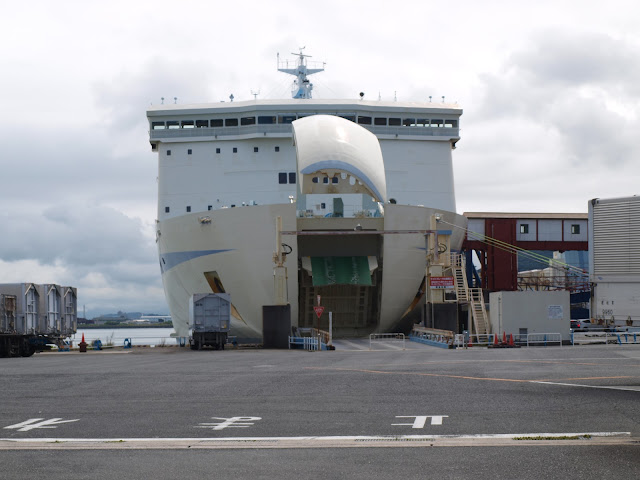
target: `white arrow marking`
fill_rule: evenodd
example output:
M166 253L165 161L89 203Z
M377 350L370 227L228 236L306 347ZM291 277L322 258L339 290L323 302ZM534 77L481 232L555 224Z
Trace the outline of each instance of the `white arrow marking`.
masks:
M24 432L29 431L33 429L49 429L56 428L60 424L68 423L72 422L79 421L79 419L66 420L62 420L61 418L54 418L47 420L40 418L34 418L20 423L9 426L3 428L8 429L16 429L20 432Z
M219 417L212 417L213 419L217 419L222 420L222 422L210 423L202 423L197 426L197 428L210 428L214 430L221 430L226 428L233 427L245 428L254 425L253 421L261 420L261 417L233 417L229 418Z
M408 423L392 424L392 426L411 426L415 429L420 429L424 427L428 418L431 418L431 425L442 425L443 421L443 418L448 418L448 415L434 415L430 416L396 416L396 418L415 418L414 423Z

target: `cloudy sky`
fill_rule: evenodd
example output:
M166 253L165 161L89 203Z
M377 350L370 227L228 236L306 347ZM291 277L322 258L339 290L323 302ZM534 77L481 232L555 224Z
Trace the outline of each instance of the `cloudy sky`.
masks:
M463 109L461 137L454 158L458 211L586 212L588 199L640 194L640 5L637 1L487 0L430 1L258 1L26 0L2 6L0 37L0 283L33 281L78 286L80 303L88 317L117 310L166 312L152 228L156 215L156 160L149 147L145 109L164 97L184 104L226 100L232 92L237 100L251 99L253 90L262 98L288 98L292 77L276 72L276 53L285 56L303 45L315 60L327 61L326 72L313 76L315 98L355 98L361 90L370 98L424 101L430 96L458 102Z

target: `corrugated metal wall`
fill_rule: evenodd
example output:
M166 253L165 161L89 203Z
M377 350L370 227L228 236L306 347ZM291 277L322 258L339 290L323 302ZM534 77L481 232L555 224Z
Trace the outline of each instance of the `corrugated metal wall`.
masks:
M640 197L633 197L624 199L597 201L593 207L593 261L592 270L595 275L640 275Z

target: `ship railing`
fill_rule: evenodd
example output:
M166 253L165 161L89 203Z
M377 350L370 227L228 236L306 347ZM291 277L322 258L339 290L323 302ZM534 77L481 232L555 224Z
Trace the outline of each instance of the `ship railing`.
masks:
M344 207L345 212L342 214L336 214L333 212L317 212L312 209L301 210L297 210L297 217L300 218L380 218L383 216L378 209L363 209L356 206L352 209L350 205L345 205Z
M237 136L241 135L256 136L258 135L277 134L287 137L292 135L292 128L291 124L264 124L262 125L256 125L232 127L206 128L162 128L150 130L150 139L153 140L171 138L198 137ZM405 127L374 126L360 125L376 135L409 136L433 136L455 138L459 137L459 128L449 128Z

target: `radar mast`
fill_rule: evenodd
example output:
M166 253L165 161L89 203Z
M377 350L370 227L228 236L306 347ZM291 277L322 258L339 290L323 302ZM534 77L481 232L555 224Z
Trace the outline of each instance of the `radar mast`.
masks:
M312 93L313 85L306 76L324 71L324 62L314 62L310 66L307 59L312 56L303 54L304 47L301 47L299 53L291 53L298 57L298 63L294 68L290 68L289 61L281 61L278 52L278 71L298 77L294 81L292 92L292 98L297 99L312 99Z

